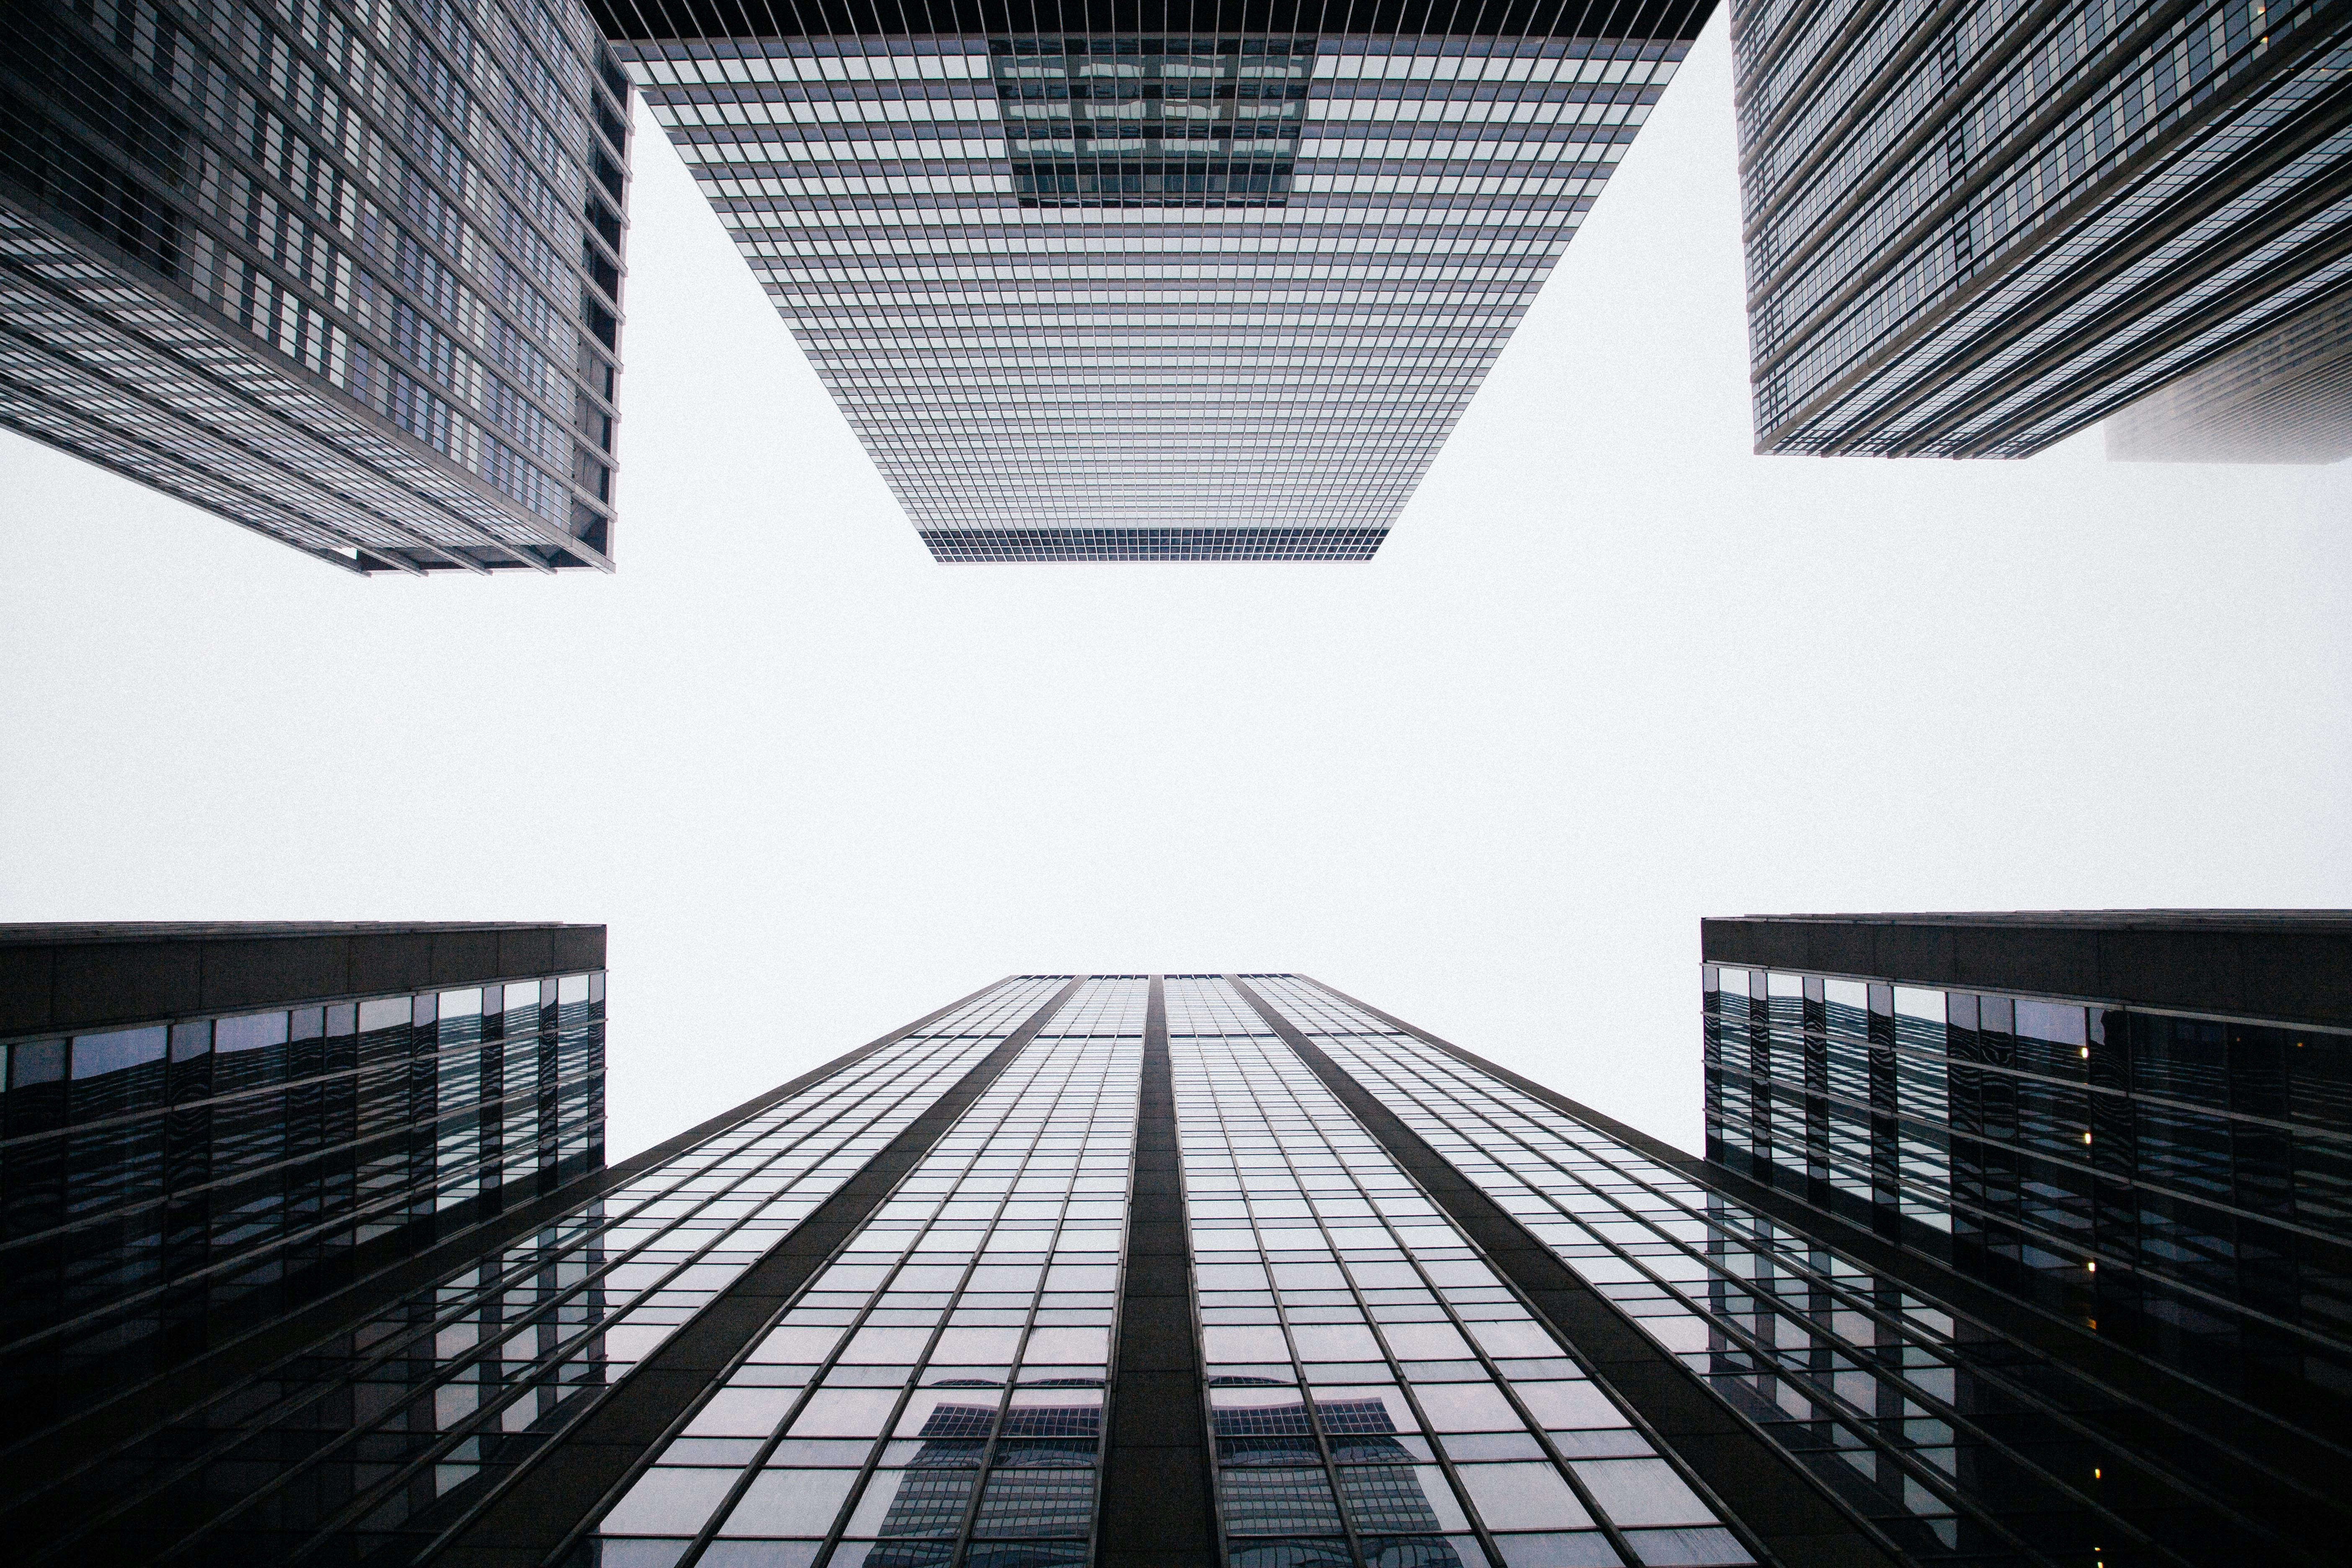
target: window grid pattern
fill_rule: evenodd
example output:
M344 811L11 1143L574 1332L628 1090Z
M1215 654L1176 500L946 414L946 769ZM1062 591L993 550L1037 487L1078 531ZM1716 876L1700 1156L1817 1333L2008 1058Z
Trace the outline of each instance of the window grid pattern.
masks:
M1774 451L2019 457L2042 448L2274 322L2350 276L2327 242L2348 219L2326 182L2345 155L2332 89L2352 59L2352 23L2328 7L2279 8L2244 0L2173 6L2118 0L2050 8L1982 0L1930 21L1925 5L1893 6L1846 32L1852 6L1811 9L1802 37L1768 47L1806 6L1757 0L1738 8L1752 342L1759 447Z
M763 1331L580 1545L572 1561L608 1568L757 1563L799 1568L949 1568L957 1563L1085 1564L1091 1557L1106 1382L1115 1331L1128 1184L1133 1155L1148 982L1139 975L1087 979L802 1292Z
M1232 1568L1306 1568L1309 1564L1471 1568L1620 1563L1748 1563L1751 1556L1644 1433L1486 1264L1465 1237L1221 977L1170 977L1166 984L1171 1052L1195 1265L1221 1526Z
M2101 1563L2185 1563L2242 1552L2252 1541L2300 1563L2306 1554L2212 1495L2202 1482L2223 1458L2180 1425L1800 1234L1305 982L1267 980L1261 992L1425 1140L1743 1415L1912 1558L2081 1565Z
M1379 544L1685 53L1677 38L1094 36L698 40L618 44L637 83L933 554L941 561L1366 559Z
M607 565L628 83L573 0L40 0L22 12L23 46L0 65L0 92L20 131L0 153L0 420L339 563L363 570Z
M1792 973L1707 967L1708 1076L1721 1086L1709 1120L1710 1156L2126 1343L2198 1378L2294 1418L2352 1390L2352 1034L2006 994L1955 992ZM1898 1072L1921 1085L1875 1119L1866 1098L1871 1053L1892 1033ZM1809 1090L1800 1057L1828 1055L1822 1088Z
M256 1561L355 1562L404 1542L413 1552L588 1412L595 1401L761 1257L1053 995L1062 982L1023 975L600 1195L494 1257L456 1271L131 1446L102 1474L84 1476L86 1525L63 1536L41 1562L93 1540L142 1560L233 1564Z
M361 1245L458 1219L601 1164L604 1124L604 982L602 972L416 995L402 994L6 1043L4 1136L0 1136L0 1271L9 1281L0 1360L18 1410L29 1419L61 1384L76 1394L198 1346L208 1321L230 1307L268 1300L285 1307L334 1282Z

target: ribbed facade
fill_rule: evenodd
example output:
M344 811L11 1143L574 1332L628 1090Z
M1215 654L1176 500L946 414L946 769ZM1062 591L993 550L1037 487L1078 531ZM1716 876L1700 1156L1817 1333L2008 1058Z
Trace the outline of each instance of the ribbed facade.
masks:
M945 6L883 18L852 5L769 13L657 0L600 0L598 12L645 96L935 557L940 561L1365 560L1375 551L1681 59L1712 5L1428 7Z
M627 83L576 0L29 0L8 12L16 36L0 63L0 423L352 571L611 568L615 385L625 184Z
M1742 0L1734 12L1757 448L1764 453L2019 458L2040 450L2220 354L2352 279L2352 5L2224 0L2047 4Z

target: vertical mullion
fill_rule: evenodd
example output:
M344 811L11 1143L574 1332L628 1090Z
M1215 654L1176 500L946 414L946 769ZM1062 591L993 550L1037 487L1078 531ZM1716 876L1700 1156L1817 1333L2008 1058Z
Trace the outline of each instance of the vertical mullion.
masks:
M1209 1421L1172 1081L1163 976L1150 978L1124 1257L1098 1502L1100 1568L1199 1568L1223 1561L1223 1540L1211 1484Z

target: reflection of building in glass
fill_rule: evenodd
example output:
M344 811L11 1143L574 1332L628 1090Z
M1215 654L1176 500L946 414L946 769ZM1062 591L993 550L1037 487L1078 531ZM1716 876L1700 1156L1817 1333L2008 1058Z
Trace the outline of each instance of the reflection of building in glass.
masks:
M609 567L614 386L628 84L573 0L402 0L350 7L31 0L9 8L12 46L0 58L0 97L10 124L0 164L0 423L357 572Z
M2305 310L2113 415L2105 426L2109 458L2137 461L2328 464L2352 457L2352 290L2344 290Z
M2062 3L2021 8L2002 0L1827 13L1807 0L1738 0L1734 14L1758 450L1789 453L2017 458L2036 452L2235 348L2352 279L2342 240L2352 205L2340 177L2352 140L2337 89L2352 42L2352 16L2334 4L2287 9L2258 0L2189 0L2158 7Z
M1391 6L1374 15L1278 4L1216 16L1156 5L1112 12L961 4L908 13L856 1L780 10L713 0L649 5L599 0L593 7L641 89L935 557L940 561L1361 560L1372 555L1706 18L1713 0L1619 6Z
M973 1523L974 1540L1084 1539L1092 1530L1095 1509L1094 1468L1101 1428L1099 1403L1062 1406L1015 1405L1000 1415L996 1405L940 1405L916 1434L923 1444L909 1459L877 1531L884 1540L864 1560L873 1568L925 1568L936 1560L927 1544L896 1544L889 1538L953 1539L962 1531L974 1480L985 1462L991 1477Z
M152 1370L599 1165L603 1148L602 927L446 926L9 927L0 932L9 982L0 1022L7 1070L0 1192L5 1194L4 1363L14 1400L72 1401L99 1384Z
M1220 1460L1220 1501L1226 1530L1235 1536L1339 1531L1340 1515L1322 1467L1321 1448L1328 1447L1337 1479L1337 1499L1357 1531L1436 1532L1444 1527L1412 1466L1414 1458L1397 1438L1394 1422L1381 1400L1334 1399L1317 1403L1323 1445L1305 1403L1213 1410L1212 1427ZM1454 1547L1441 1536L1430 1541L1419 1561L1432 1568L1450 1568L1462 1561Z
M628 1162L490 1216L246 1342L199 1358L92 1416L0 1437L0 1529L40 1568L75 1560L403 1564L778 1563L806 1568L1383 1568L2015 1563L2064 1568L2331 1563L2349 1521L2334 1491L2344 1451L1963 1273L1769 1180L1678 1152L1297 975L1014 975Z

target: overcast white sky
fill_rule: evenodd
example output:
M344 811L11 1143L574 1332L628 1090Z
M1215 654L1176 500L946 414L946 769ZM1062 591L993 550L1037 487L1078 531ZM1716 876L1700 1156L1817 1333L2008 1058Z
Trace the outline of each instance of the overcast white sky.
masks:
M639 121L616 575L358 580L27 441L0 435L0 919L562 919L610 925L612 1152L624 1155L1007 972L1291 968L1328 982L1688 1147L1700 1139L1696 954L1701 915L1767 911L2352 903L2352 470L2108 466L2096 432L2026 464L1757 459L1750 448L1727 49L1717 16L1377 561L1368 565L934 566L658 133Z

